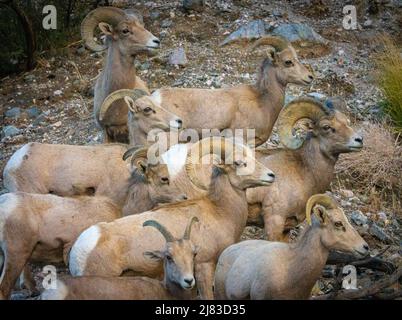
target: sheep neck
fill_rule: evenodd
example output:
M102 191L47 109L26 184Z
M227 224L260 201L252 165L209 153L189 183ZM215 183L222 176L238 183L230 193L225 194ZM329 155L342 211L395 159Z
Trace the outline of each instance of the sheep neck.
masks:
M329 250L323 244L321 240L321 233L319 225L314 225L306 230L297 243L291 246L291 253L289 256L289 274L291 274L293 278L292 283L297 283L299 289L304 288L304 291L309 293L317 280L320 276L325 265L329 254Z
M105 72L108 74L110 87L110 92L123 88L130 88L134 87L136 76L136 71L134 63L135 56L126 56L122 55L119 49L118 44L114 41L110 41L106 59Z
M176 299L183 300L191 300L192 298L192 291L190 290L185 290L180 286L177 284L173 282L168 280L166 274L165 275L162 284L169 293L170 295Z
M321 151L319 141L313 137L306 141L302 147L299 152L301 158L303 162L303 166L307 169L309 173L314 179L316 188L315 192L322 192L326 190L333 179L334 175L334 168L337 158L338 157L329 157Z
M218 174L214 173L210 185L208 195L209 199L215 207L219 216L225 218L225 227L232 225L234 232L235 239L239 239L246 225L248 213L248 209L245 191L233 187L229 180L229 178L227 174L219 172Z
M128 215L143 212L151 209L155 206L151 199L149 193L149 186L145 178L141 175L134 172L128 184L128 189L126 201L123 211L124 216Z

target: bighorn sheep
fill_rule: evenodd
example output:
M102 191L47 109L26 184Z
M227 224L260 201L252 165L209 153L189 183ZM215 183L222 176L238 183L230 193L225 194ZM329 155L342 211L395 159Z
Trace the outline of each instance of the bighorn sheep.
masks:
M269 138L274 124L284 103L286 85L290 83L302 85L307 85L312 82L313 76L309 70L299 62L296 52L289 42L277 37L266 37L259 40L254 44L253 48L263 45L269 45L275 48L268 53L268 58L264 60L260 68L258 80L255 85L242 85L231 88L220 89L170 88L163 88L153 92L152 97L156 103L179 116L188 128L196 129L201 136L202 129L255 129L255 141L248 141L249 144L258 146L264 143ZM104 103L101 108L102 113L108 112L110 103ZM127 93L129 96L130 89Z
M103 118L99 118L99 112L104 99L111 93L120 89L139 89L149 92L146 84L137 76L134 64L134 60L137 55L141 53L152 53L160 47L160 40L144 28L142 17L132 10L128 10L124 11L118 8L110 7L100 7L90 12L83 21L81 27L81 31L82 37L87 47L94 51L102 51L107 49L104 69L97 80L95 88L94 107L95 117L98 123L104 130L104 138L105 142L121 142L126 143L128 139L127 120L128 109L124 101L118 101L114 103L112 107ZM97 44L94 38L94 31L97 25L106 37L106 45Z
M188 300L192 298L194 294L192 290L195 284L194 271L194 259L197 253L198 249L190 239L192 224L199 221L196 217L193 217L188 224L183 237L178 240L163 226L156 221L152 220L145 221L143 226L151 226L157 229L165 239L166 243L163 251L145 252L144 255L149 259L156 261L163 261L164 277L163 281L158 280L145 277L99 277L95 276L79 277L67 277L62 280L57 280L57 289L49 289L43 292L41 296L42 300L123 300L184 299Z
M260 186L269 185L274 181L275 177L271 171L257 161L248 147L238 144L233 144L233 140L218 138L208 138L194 144L188 157L186 165L186 170L193 183L199 185L194 164L203 156L211 153L221 157L221 149L224 163L215 165L211 179L208 195L196 200L182 202L161 207L138 215L128 216L110 223L101 223L93 226L82 233L74 244L70 254L70 270L73 276L93 275L120 276L124 270L130 270L140 274L155 277L161 274L161 264L151 263L143 257L143 252L148 251L161 250L163 246L163 239L159 233L142 227L144 221L152 219L166 226L176 237L184 231L189 217L196 216L200 221L199 228L195 228L191 238L194 244L201 247L196 259L195 271L198 288L202 298L212 298L213 274L217 258L223 249L239 240L241 234L246 224L248 214L245 193L245 189Z
M310 196L317 193L321 193L327 190L334 176L334 166L340 154L349 152L358 151L363 147L363 138L351 128L349 119L342 113L334 108L330 101L323 103L310 98L302 98L293 101L285 108L279 117L277 126L282 143L289 149L270 150L268 154L256 153L257 159L277 173L278 181L273 188L258 188L247 191L247 199L250 206L250 217L257 207L257 212L262 214L267 235L269 240L274 241L284 240L283 235L285 224L290 222L294 217L299 223L305 219L304 212L305 204ZM308 120L307 134L303 136L293 136L294 126L302 119Z
M108 197L117 205L123 208L124 215L137 213L151 209L160 203L177 201L185 199L185 195L181 193L176 193L177 189L169 187L170 179L166 165L162 164L150 165L146 160L146 152L139 148L131 155L133 162L137 157L143 161L135 166L136 170L132 171L130 165L123 160L123 156L128 151L126 145L114 144L88 146L58 145L35 143L28 143L14 153L8 162L3 173L5 188L12 192L20 191L32 193L46 194L50 193L61 196L91 195Z
M28 262L41 262L54 263L67 262L67 256L72 244L82 231L94 224L103 221L112 221L117 218L121 217L121 209L114 204L110 199L103 197L94 197L64 198L53 195L33 194L19 192L17 193L8 193L0 196L0 243L4 256L4 264L1 276L0 287L0 299L7 299L10 295L13 286Z
M308 299L314 285L320 276L325 265L330 250L337 250L355 254L359 259L369 254L369 248L367 244L349 222L343 211L332 198L324 194L318 194L311 197L306 204L306 218L310 225L304 231L297 242L291 244L258 240L248 240L233 245L224 250L218 261L215 277L215 298L221 299Z

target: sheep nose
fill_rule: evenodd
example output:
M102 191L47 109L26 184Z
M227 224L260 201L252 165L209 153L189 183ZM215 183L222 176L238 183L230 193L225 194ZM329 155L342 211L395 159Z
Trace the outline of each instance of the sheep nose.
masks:
M361 136L357 137L354 139L356 143L357 142L361 144L363 144L363 137L359 137Z
M182 195L181 198L183 200L188 200L188 197L186 195Z
M313 75L309 74L311 75L308 75L308 78L312 81L314 79Z
M186 283L190 286L191 286L194 280L194 278L185 278L184 281Z
M368 244L364 244L363 247L366 251L369 251L369 247Z
M275 174L273 173L268 173L268 176L273 179L275 179Z
M160 40L158 38L154 38L156 39L153 39L153 43L157 45L158 46L160 46Z
M182 127L183 121L180 119L176 119L176 121L180 129Z

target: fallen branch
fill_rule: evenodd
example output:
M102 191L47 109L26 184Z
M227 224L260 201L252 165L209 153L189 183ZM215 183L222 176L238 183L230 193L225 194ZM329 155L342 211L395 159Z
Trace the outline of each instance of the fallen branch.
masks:
M399 288L396 292L390 293L379 293L384 289L389 287L399 280L402 276L402 266L398 266L400 267L390 276L377 282L370 286L360 289L353 290L351 289L343 289L338 291L334 291L328 294L323 295L311 298L314 300L327 300L331 299L338 300L347 300L367 298L371 297L379 299L393 299L402 296L402 290Z
M384 260L379 257L389 248L387 248L374 257L369 257L365 259L360 260L356 260L355 256L349 254L338 252L331 252L327 260L327 264L334 265L341 264L345 264L353 265L357 267L363 267L384 272L390 274L394 272L396 268L392 263Z

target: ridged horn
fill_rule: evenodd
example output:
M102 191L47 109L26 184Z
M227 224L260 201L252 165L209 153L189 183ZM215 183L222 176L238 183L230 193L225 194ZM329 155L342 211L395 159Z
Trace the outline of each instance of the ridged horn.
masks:
M193 184L199 188L203 190L207 190L207 187L199 180L197 172L195 165L200 163L203 156L210 154L214 154L224 161L226 151L233 147L234 142L230 139L226 139L222 137L209 137L203 139L192 145L188 153L186 161L185 169L188 177Z
M102 22L110 24L114 27L116 25L126 17L126 15L124 11L118 8L112 7L100 7L88 13L88 14L84 19L81 24L81 35L86 47L94 51L101 51L105 50L108 46L98 44L94 39L94 32L99 23Z
M290 44L289 43L288 41L281 37L273 36L265 36L252 43L254 44L250 47L250 51L254 50L258 47L264 45L269 45L273 47L277 52L283 51L284 49L288 48Z
M333 111L326 107L324 104L317 100L312 98L300 98L290 102L280 113L277 124L278 132L281 141L288 149L298 149L304 144L304 137L298 137L293 135L293 129L296 122L304 118L311 119L315 124L322 116L330 115Z
M123 155L122 159L124 160L122 161L126 161L129 157L131 157L134 152L138 149L144 146L141 145L138 145L128 149Z
M331 197L325 194L318 194L311 196L307 202L306 207L306 219L309 225L311 225L311 212L315 205L319 204L323 206L327 209L335 209L339 206L338 205L335 200Z
M103 121L107 111L114 102L127 96L131 97L134 101L145 95L149 94L143 90L139 89L121 89L116 91L115 91L108 95L103 102L100 109L99 114L99 121Z
M131 166L136 166L137 168L137 161L142 159L143 160L147 161L148 147L140 147L132 153L131 160Z
M197 222L199 222L199 220L198 218L194 216L189 222L187 226L184 234L183 239L187 240L191 239L190 238L192 227L192 225Z
M162 225L158 222L154 220L148 220L143 223L143 227L150 226L151 226L157 229L164 237L167 243L168 242L172 242L176 240L170 232Z

